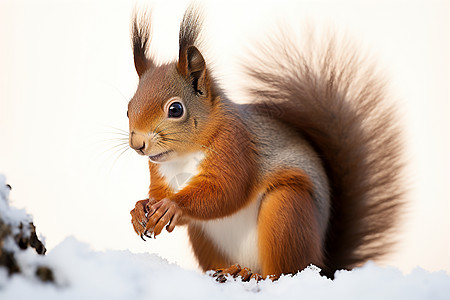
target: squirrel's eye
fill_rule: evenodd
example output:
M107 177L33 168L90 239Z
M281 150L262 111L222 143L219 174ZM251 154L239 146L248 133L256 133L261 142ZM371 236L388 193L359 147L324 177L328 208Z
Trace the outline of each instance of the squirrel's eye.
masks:
M178 118L182 116L183 114L183 105L179 102L175 102L171 104L168 110L168 117L171 118Z

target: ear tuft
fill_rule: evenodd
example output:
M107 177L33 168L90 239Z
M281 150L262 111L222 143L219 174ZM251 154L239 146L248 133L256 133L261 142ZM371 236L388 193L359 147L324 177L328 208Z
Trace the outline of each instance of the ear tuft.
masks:
M152 60L147 57L148 46L149 46L151 40L150 31L151 33L150 17L148 13L144 13L140 16L135 12L133 17L132 28L132 42L134 61L135 66L137 73L140 77L148 70L154 67Z

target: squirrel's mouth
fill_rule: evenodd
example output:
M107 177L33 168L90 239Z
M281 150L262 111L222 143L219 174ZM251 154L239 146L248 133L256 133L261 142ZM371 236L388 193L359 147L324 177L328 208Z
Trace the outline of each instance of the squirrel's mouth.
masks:
M174 151L172 150L167 150L169 151L165 151L158 154L157 155L149 156L150 161L157 163L163 162L167 160L170 156L170 154Z

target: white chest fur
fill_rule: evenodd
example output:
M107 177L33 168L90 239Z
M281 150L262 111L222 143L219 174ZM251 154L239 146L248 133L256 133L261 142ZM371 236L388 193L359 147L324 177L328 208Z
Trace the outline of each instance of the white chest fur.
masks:
M228 256L233 264L237 263L244 267L248 267L255 272L261 272L261 267L259 262L258 247L258 231L257 222L261 198L257 198L251 204L232 215L224 218L208 221L196 221L211 240L222 252Z
M181 157L169 162L159 164L159 171L161 175L165 178L169 186L176 192L177 192L185 187L191 178L198 174L199 170L198 166L204 158L204 153L199 151L185 156Z
M224 218L207 221L195 221L210 239L223 253L229 257L232 263L238 263L242 266L248 267L255 272L261 272L261 267L259 262L258 247L258 234L257 221L261 200L261 196L253 200L248 206L232 215ZM186 186L191 178L198 174L199 170L198 166L204 158L203 152L197 152L167 163L159 164L159 172L164 177L171 188L177 193Z

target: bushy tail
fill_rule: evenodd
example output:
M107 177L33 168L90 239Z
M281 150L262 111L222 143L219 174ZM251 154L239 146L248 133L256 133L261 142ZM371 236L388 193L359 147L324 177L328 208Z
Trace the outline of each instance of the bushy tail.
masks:
M314 147L322 159L330 181L332 209L325 242L325 273L331 276L335 270L353 268L369 259L373 259L385 254L392 242L393 228L398 219L403 200L403 192L400 175L403 168L400 135L392 103L386 101L385 84L372 65L356 53L355 48L344 40L338 41L337 37L318 42L311 33L299 47L290 36L280 33L275 39L259 48L257 53L252 53L255 60L245 70L255 84L251 90L251 95L261 107L275 113L273 115L298 130Z

